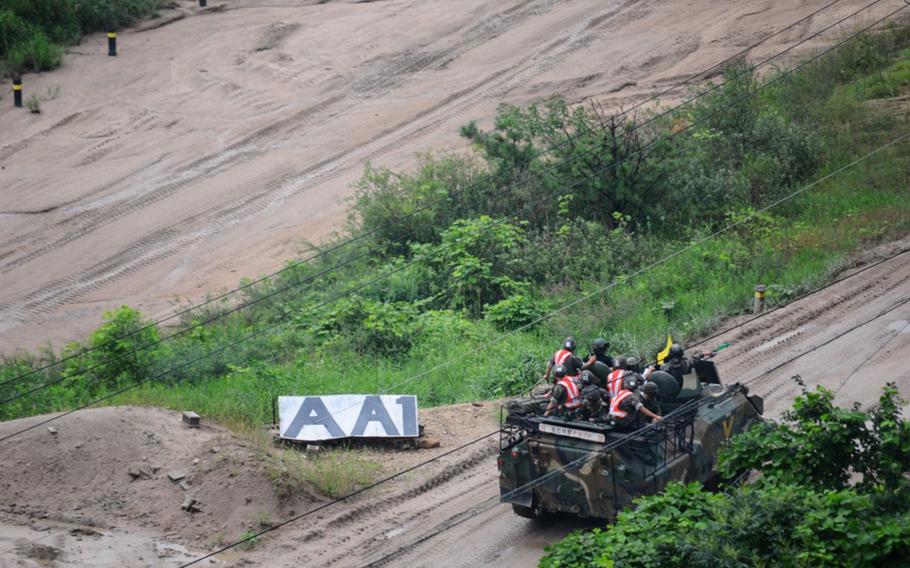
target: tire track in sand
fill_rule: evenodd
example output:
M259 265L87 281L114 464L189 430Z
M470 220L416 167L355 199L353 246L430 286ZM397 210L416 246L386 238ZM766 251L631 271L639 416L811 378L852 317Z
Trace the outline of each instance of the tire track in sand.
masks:
M343 151L299 173L290 173L274 179L254 195L180 221L157 231L92 267L49 284L31 293L21 301L0 308L0 313L7 312L14 317L25 317L36 310L46 313L61 304L69 302L149 266L209 237L222 232L323 182L343 174L365 162L382 156L427 133L486 99L501 97L533 76L551 68L568 55L591 43L584 32L590 27L585 23L599 15L594 15L559 39L529 57L529 62L517 68L504 69L447 98L433 107L381 133L371 141ZM140 206L130 202L124 206L133 212ZM173 191L185 187L187 180L174 185ZM610 16L619 16L622 11L613 9ZM637 5L637 0L630 0L627 5ZM256 134L263 137L267 132L260 131Z

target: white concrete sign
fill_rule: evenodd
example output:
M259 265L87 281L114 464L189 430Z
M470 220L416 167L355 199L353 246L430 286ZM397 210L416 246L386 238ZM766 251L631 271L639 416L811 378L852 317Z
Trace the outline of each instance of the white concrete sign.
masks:
M317 441L353 437L418 437L417 398L412 395L333 395L329 396L283 396L278 398L280 438L302 441Z

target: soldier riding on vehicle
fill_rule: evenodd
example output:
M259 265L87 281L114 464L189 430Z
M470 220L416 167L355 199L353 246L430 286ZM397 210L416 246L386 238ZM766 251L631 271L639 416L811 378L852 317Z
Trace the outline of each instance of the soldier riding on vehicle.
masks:
M636 373L629 373L622 379L622 390L611 400L609 413L609 417L617 427L625 429L638 428L644 425L640 417L641 414L653 421L659 421L661 417L647 408L640 395L636 392L638 388L645 381Z
M566 369L568 375L575 376L582 370L583 362L575 355L576 343L573 337L568 337L563 340L561 349L555 352L548 362L542 382L547 382L555 365L563 365Z
M583 404L581 397L581 390L580 386L573 377L567 375L567 370L565 366L561 364L557 364L552 369L555 382L551 392L550 401L543 416L549 416L556 411L573 411L578 408Z

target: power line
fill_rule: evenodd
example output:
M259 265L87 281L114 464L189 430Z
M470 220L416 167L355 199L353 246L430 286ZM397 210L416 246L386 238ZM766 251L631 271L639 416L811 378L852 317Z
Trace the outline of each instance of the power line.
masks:
M566 304L518 328L485 343L486 346L494 345L566 310L656 267L749 221L756 216L778 205L799 195L894 145L910 137L908 132L873 150L845 165L758 210L752 212L743 218L683 247L672 253L626 276ZM212 351L193 358L154 376L139 381L76 408L53 416L0 438L1 443L11 438L119 395L149 382L163 377L203 359L223 352L284 323L282 322L250 334ZM447 360L396 384L391 388L397 388L445 367L476 352L473 348L469 351L463 351ZM373 283L372 279L357 288L363 288ZM317 309L322 305L317 305L312 309Z
M854 325L847 329L834 335L821 343L812 346L808 349L766 370L760 375L743 383L747 385L754 383L759 379L770 374L811 353L836 341L852 332L865 326L910 302L910 297L904 297L879 312L875 315Z
M67 361L94 351L103 346L135 335L245 290L281 274L371 236L377 232L402 220L441 204L446 200L440 199L424 205L406 215L327 248L304 260L290 263L283 269L244 284L236 288L146 325L96 346L88 347L0 383L1 387L57 366ZM690 84L693 80L721 67L738 58L771 39L808 20L843 0L835 0L808 15L768 36L715 65L642 101L619 113L616 117L621 117L679 88ZM366 252L292 285L238 306L201 322L197 322L167 337L149 343L121 357L149 348L260 302L277 294L313 281L336 269L341 268L364 258L371 253ZM798 42L789 48L751 67L750 71L771 61L805 43L846 20L884 0L876 0L869 4ZM558 149L593 130L588 127L587 131L570 136L565 140L509 167L511 171L524 166L536 159ZM640 128L677 109L723 86L727 81L714 86L635 127ZM538 178L556 168L552 167L537 173L524 180L515 180L515 184ZM730 80L734 80L743 74L738 74Z
M910 248L904 248L897 252L887 256L830 282L792 299L785 304L781 304L743 321L712 334L695 342L687 344L684 348L689 349L703 345L715 339L776 312L794 303L819 293L845 281L875 268L909 252ZM511 400L530 392L543 382L539 381L510 399Z
M760 92L862 34L906 8L905 5L867 26L849 37L808 59L792 69L786 71L742 96L735 99L726 105L714 110L705 117L691 122L681 129L675 130L665 136L659 136L633 152L560 189L562 191L573 188L618 165L638 154L642 154L654 148L660 143L674 138L689 130L709 117L717 115L747 99L755 96ZM128 353L117 356L116 360L149 348L223 317L281 293L302 283L299 283L275 290L252 301L235 307L206 321L198 323L172 335L137 348ZM73 378L72 376L65 376L35 387L25 392L14 395L0 402L4 404L17 400ZM389 272L385 276L374 281L390 276L427 257L416 257ZM512 216L532 208L550 199L550 196L545 196L514 212ZM821 31L829 29L859 12L858 10ZM103 363L99 362L83 370L78 374L83 375L90 370L99 366ZM262 329L262 334L286 322L280 322ZM340 264L346 265L360 259L368 253ZM329 268L311 278L315 278L330 272L335 268ZM861 11L883 0L876 0L859 11ZM500 225L509 218L504 218L495 223ZM27 376L39 371L35 370L20 376ZM359 286L349 293L365 288ZM321 302L318 306L325 306L328 302ZM62 359L52 364L59 364L66 359ZM261 333L253 333L248 337L253 337ZM335 300L340 299L345 295L336 296ZM140 329L130 333L139 333ZM219 349L212 353L219 353ZM707 94L710 90L701 95Z
M881 352L906 330L910 327L910 322L908 322L899 329L891 330L891 336L876 349L865 357L862 362L855 367L853 369L848 376L843 379L834 391L836 396L843 388L854 376L862 368L866 365L866 363Z
M604 292L621 282L639 275L750 220L756 216L806 191L907 138L910 133L906 133L885 144L844 166L784 197L707 236L679 249L673 253L642 268L595 291L565 305L487 343L487 346L498 343L576 305ZM103 401L107 400L153 380L164 377L203 359L226 351L257 336L283 325L286 322L280 322L256 331L217 349L203 354L154 376L142 380L81 406L0 438L0 442ZM905 5L835 45L787 72L792 73L865 32L890 17L909 6ZM427 370L417 374L394 386L394 388L413 381L445 367L472 354L473 350L463 352ZM313 306L311 311L335 301L343 296L365 288L379 280L403 269L405 265L399 267L380 277L372 279L341 295ZM757 92L781 79L784 74L758 88L755 92L743 96L754 96ZM673 133L672 137L694 126L694 121L685 128ZM579 184L583 180L579 180L569 187ZM739 102L735 100L728 107Z
M638 436L654 428L659 423L652 423L639 430L633 432L622 438L595 451L593 457L589 454L579 458L554 470L553 470L531 482L513 490L495 499L499 501L504 497L512 495L516 495L529 489L545 483L556 476L569 469L576 468L609 450L613 449L624 440L632 436ZM750 217L757 215L781 203L798 195L855 165L877 153L909 137L910 133L907 133L868 153L862 157L806 186L784 198L783 198L768 206L751 214ZM257 534L225 546L220 549L200 558L183 565L181 568L187 567L225 551L288 524L317 511L313 510L304 513L294 518L274 527L264 530ZM835 336L835 338L815 347L809 351L802 353L797 357L801 357L862 326L888 313L910 301L910 298L904 298L876 316L859 324L844 332ZM706 241L743 223L746 220L741 220L736 222L713 234L693 244L688 246L667 258L677 255L682 251L704 243ZM791 360L767 370L758 377L742 384L750 384L761 378L765 377L793 360ZM496 430L468 443L464 446L452 450L452 452L460 450L462 448L499 433L499 430ZM690 405L697 405L697 401L692 401L686 405L667 415L665 419L688 410ZM318 510L332 505L355 495L351 494L321 506ZM418 464L405 471L410 472L419 467L423 464ZM469 516L460 521L454 525L449 526L445 530L465 521ZM582 300L589 298L592 295L582 296ZM381 481L369 488L371 488L385 481ZM635 277L636 273L628 277L630 278ZM581 300L566 305L573 305ZM567 306L564 306L556 311L560 311ZM655 266L658 263L653 263L651 267ZM355 493L358 495L361 491ZM904 251L898 254L903 254Z
M627 277L629 279L655 267L684 252L702 244L707 241L744 223L751 218L777 205L795 197L842 172L868 158L896 144L910 136L909 132L869 152L865 155L813 182L763 208L752 213L745 218L733 223L714 233L684 247L662 259L651 264ZM189 566L199 561L210 557L215 554L225 551L251 539L271 531L278 529L317 511L354 496L396 477L402 475L426 464L439 459L473 444L497 434L500 430L497 430L456 448L422 464L418 464L389 478L385 478L358 491L323 505L313 510L304 513L250 537L219 549L218 551L184 565ZM5 441L17 435L82 409L107 399L111 398L138 386L150 380L149 379L130 386L113 393L77 409L66 412L4 437L0 438L0 442ZM563 311L618 284L618 280L593 293L588 294L553 311L539 319L536 323ZM910 298L905 298L899 303L891 308L891 310L895 309L904 303L910 301ZM778 366L768 370L759 377L760 378L769 374L780 367ZM535 481L539 484L549 479L544 476ZM654 424L652 424L637 432L639 434L654 426ZM408 381L412 381L426 373L422 373L408 379ZM563 469L576 466L575 462L570 462ZM602 450L598 450L598 452L605 451L615 446L608 445ZM511 335L517 332L517 330L505 336ZM497 338L494 343L503 340ZM526 486L518 489L527 490ZM584 456L580 459L589 458L589 456ZM463 355L455 357L462 359Z
M809 292L795 298L784 304L776 306L772 309L763 312L748 319L686 346L688 348L702 345L719 337L771 314L795 302L800 301L821 292L838 284L868 271L892 260L897 257L910 252L910 248L905 248L895 253L890 255L851 273L841 277L823 286L816 288Z
M246 537L240 540L224 546L204 556L183 565L179 568L192 565L217 555L244 543L255 539L309 516L338 503L349 499L385 483L392 481L415 470L430 464L480 442L493 436L499 434L499 429L481 436L432 458L414 465L382 479L346 495L314 508L282 522L262 530L255 534Z
M469 446L501 433L501 429L497 429L474 439L441 455L410 467L360 490L326 503L272 527L267 528L255 534L229 544L180 566L180 568L185 568L215 556L251 540L258 538L264 535L366 491L426 465ZM656 424L652 423L642 428L624 435L601 448L592 452L594 456L590 454L584 456L548 472L535 480L508 492L494 499L498 502L500 499L510 497L547 482L568 469L574 468L604 452L614 449L626 440L639 436L654 429ZM687 412L698 405L696 400L687 403L667 415L664 419L672 418ZM477 510L474 508L468 510Z

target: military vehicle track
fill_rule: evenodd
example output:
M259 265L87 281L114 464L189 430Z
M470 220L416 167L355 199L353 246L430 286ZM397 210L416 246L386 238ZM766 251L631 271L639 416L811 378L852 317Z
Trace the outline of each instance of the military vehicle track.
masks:
M288 171L267 176L270 181L240 199L222 204L164 227L122 248L117 254L62 279L48 283L0 309L5 318L27 319L30 314L50 313L62 304L72 302L238 225L318 185L390 153L436 129L458 117L485 100L498 100L536 75L546 72L572 53L591 43L590 33L622 16L624 9L641 3L635 0L593 15L568 29L561 40L551 41L537 52L528 54L523 65L503 69L445 98L441 102L384 131L370 141L348 148L300 172ZM428 55L414 58L391 57L392 61L375 74L368 74L354 86L355 96L338 95L267 126L220 151L194 161L171 174L151 190L137 195L135 189L97 198L94 203L67 204L60 213L76 212L53 227L21 235L0 245L13 249L0 254L0 274L9 273L116 220L139 212L211 176L224 173L275 148L292 142L310 122L325 120L326 116L349 112L359 104L357 97L372 89L384 89L389 76L405 76L438 64L438 59ZM548 11L556 2L526 2L489 25L473 27L466 37L446 53L450 59L496 37L525 19ZM126 127L137 130L156 118L151 112L138 111ZM88 157L104 153L124 134L117 134L89 148Z
M730 341L732 345L715 358L724 382L753 381L749 388L766 398L766 415L775 416L787 408L800 389L789 377L798 373L810 388L820 384L838 392L838 400L846 404L856 399L865 405L876 401L884 381L899 381L904 398L910 398L910 377L901 361L888 356L910 349L910 303L905 303L879 319L874 316L910 294L910 254L900 255L857 275L716 338L714 342ZM498 484L494 446L466 457L469 467L454 465L464 472L433 478L445 482L421 485L417 490L402 490L403 499L394 495L353 507L352 511L314 522L321 528L275 536L275 545L284 551L277 556L291 566L291 559L305 559L336 567L396 566L465 568L492 565L514 568L532 565L542 553L543 546L556 541L575 529L597 525L591 522L562 516L552 523L538 523L516 517L508 506L498 504ZM826 341L838 334L844 335L829 345L811 352L771 375L761 378L761 372ZM869 257L868 262L910 245L910 237ZM303 545L331 554L298 556L290 551ZM849 332L857 323L869 320L868 324ZM871 353L879 358L865 361Z

